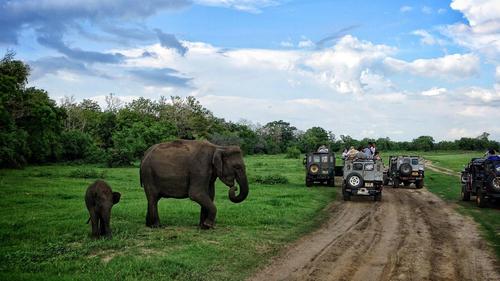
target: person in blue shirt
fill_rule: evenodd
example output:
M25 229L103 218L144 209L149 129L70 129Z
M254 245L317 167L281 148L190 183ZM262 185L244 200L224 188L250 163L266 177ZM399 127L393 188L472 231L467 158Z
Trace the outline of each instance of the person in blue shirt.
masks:
M373 155L371 148L371 143L372 145L371 141L368 146L362 150L365 154L368 159L370 159L374 156Z

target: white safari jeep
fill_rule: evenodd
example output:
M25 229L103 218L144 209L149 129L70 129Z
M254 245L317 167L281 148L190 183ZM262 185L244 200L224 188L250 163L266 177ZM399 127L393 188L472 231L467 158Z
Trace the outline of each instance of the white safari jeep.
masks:
M344 200L350 200L352 195L365 196L373 196L374 201L380 201L382 196L384 172L383 162L379 160L377 161L370 159L357 159L355 160L347 160L344 162L342 191Z

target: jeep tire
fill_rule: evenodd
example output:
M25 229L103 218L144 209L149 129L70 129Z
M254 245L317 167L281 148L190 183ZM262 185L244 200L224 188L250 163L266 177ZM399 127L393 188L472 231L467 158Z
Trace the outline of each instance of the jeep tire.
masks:
M381 201L382 197L382 193L378 193L374 195L374 201Z
M463 185L461 191L461 197L462 201L470 201L470 197L471 195L469 191L466 191L466 187L467 186Z
M362 187L364 184L364 182L362 178L359 174L355 173L351 173L353 174L348 175L346 179L346 183L349 187L353 188L357 188L355 189Z
M393 181L393 188L398 188L400 184L400 182L398 178L394 178Z
M309 180L311 179L306 179L306 185L307 187L311 187L313 185L313 181Z
M401 164L401 165L399 169L401 175L406 176L410 176L410 175L412 171L412 166L408 163L405 163Z
M417 180L415 183L416 188L419 189L423 188L424 184L424 180L423 179L421 180Z

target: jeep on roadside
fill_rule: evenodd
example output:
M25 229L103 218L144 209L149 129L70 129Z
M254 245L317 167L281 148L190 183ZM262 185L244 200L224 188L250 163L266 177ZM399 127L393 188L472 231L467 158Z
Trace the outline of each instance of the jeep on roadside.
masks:
M328 152L312 152L305 155L303 162L306 170L305 182L307 187L311 187L316 183L325 184L329 186L334 186L335 166L335 154Z
M384 185L389 185L390 182L394 188L398 188L402 182L404 186L408 186L412 183L415 183L416 188L421 189L424 185L424 158L417 156L389 156L389 165L386 176L384 181Z
M464 169L461 174L461 180L462 184L461 197L463 201L469 201L471 195L476 197L476 205L481 208L485 207L490 200L495 199L500 199L500 157L493 157L488 159L480 158L473 158Z
M369 159L357 159L351 160L349 159L344 161L343 174L342 192L344 201L349 201L353 195L362 196L373 196L374 201L380 201L382 196L383 184L384 169L382 161Z

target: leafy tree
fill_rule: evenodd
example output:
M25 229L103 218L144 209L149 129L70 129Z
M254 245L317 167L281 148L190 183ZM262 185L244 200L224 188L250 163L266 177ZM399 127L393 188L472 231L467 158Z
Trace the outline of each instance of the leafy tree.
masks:
M301 146L302 151L305 152L315 151L320 146L325 144L328 148L334 141L330 138L330 134L324 129L320 127L313 127L309 129L300 137L299 142Z
M285 152L288 147L296 142L295 132L297 131L297 128L282 120L267 123L265 126L261 128L260 132L266 142L267 152L272 154L281 153Z
M420 136L412 141L411 145L414 150L423 151L429 151L433 149L434 147L434 141L433 137L429 136Z

